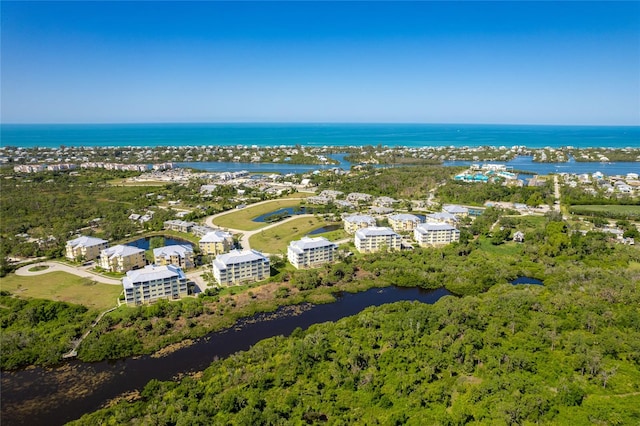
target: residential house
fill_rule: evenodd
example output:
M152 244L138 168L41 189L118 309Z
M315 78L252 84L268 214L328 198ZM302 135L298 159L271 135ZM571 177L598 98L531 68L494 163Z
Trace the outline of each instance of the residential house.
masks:
M100 252L108 247L108 241L98 238L86 236L82 236L66 242L66 257L71 260L82 260L87 261L95 259L100 255Z
M199 242L199 247L202 253L206 255L216 255L225 253L231 250L234 243L233 238L231 233L220 230L216 230L205 234Z
M261 253L255 250L232 250L229 253L218 255L213 262L213 274L215 279L219 285L231 285L263 280L270 276L270 262L268 258Z
M298 269L303 268L311 268L319 266L326 263L334 262L338 246L323 237L310 238L304 236L301 240L291 241L288 247L288 259L291 264Z
M156 265L175 265L185 270L194 267L194 253L191 245L185 245L171 245L153 249L154 260Z
M427 222L417 226L414 231L414 238L420 247L430 246L439 246L448 244L454 242L459 241L460 233L458 229L446 223L439 223Z
M401 249L401 236L388 227L368 227L366 228L360 229L355 232L355 245L357 250L362 253L376 252L384 248L388 250L397 250Z
M141 269L128 271L126 277L122 281L125 296L125 300L128 305L140 305L146 303L152 303L160 299L165 299L176 300L188 294L187 279L183 271L174 265L166 265L162 266L154 265L148 265Z
M123 273L130 270L142 268L146 265L145 250L135 247L124 245L117 245L101 251L98 261L98 265L102 268L109 271Z

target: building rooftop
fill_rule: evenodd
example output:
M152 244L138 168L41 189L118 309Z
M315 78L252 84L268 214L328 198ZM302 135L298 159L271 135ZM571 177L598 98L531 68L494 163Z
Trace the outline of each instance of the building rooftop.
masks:
M140 248L135 247L126 245L117 245L103 250L102 249L101 256L105 256L110 258L118 256L127 256L139 253L144 253L145 250Z
M224 269L230 265L248 262L251 262L257 260L268 260L262 253L252 249L250 250L242 250L242 251L235 249L226 254L222 254L217 256L213 263L216 266L220 269Z
M75 239L67 241L67 245L76 246L80 246L89 247L103 244L109 241L98 238L86 236L82 236Z
M301 240L291 241L288 248L297 253L302 253L306 249L310 249L324 247L332 246L337 247L335 244L323 237L309 238L311 237L303 237Z
M203 238L198 242L202 243L211 242L215 243L222 242L230 238L233 238L231 234L227 232L219 230L215 230L215 231L210 232L203 236Z
M386 227L370 227L368 228L364 228L359 230L355 233L356 237L363 238L375 236L391 236L393 235L400 236L390 228Z
M465 207L457 205L444 205L443 207L443 211L454 214L457 213L468 213L468 209Z
M160 257L170 257L176 255L182 257L186 257L187 254L192 254L194 249L189 245L170 245L168 246L160 247L152 250L155 258Z
M166 265L162 266L154 265L148 265L143 268L136 270L128 271L122 281L124 289L132 288L137 284L145 282L175 277L179 279L187 278L184 273L179 267L172 265Z
M375 219L371 216L367 215L352 215L350 216L345 216L343 220L348 222L357 223L364 222L371 223L375 223Z
M417 216L412 214L408 214L400 213L402 214L397 214L390 216L389 217L390 220L399 221L405 221L422 222L422 220Z
M429 222L418 225L415 229L419 232L447 230L457 230L456 228L448 224L444 223L438 223Z

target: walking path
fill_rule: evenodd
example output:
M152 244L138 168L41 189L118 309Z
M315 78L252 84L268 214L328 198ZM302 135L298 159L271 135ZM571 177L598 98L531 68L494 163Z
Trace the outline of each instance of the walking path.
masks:
M77 340L75 341L71 350L67 353L62 356L63 359L72 358L77 357L77 349L84 339L89 335L92 330L99 322L104 316L106 314L118 308L119 304L118 305L100 313L96 319L91 325L89 329Z
M121 286L123 282L119 279L109 278L98 274L88 270L87 267L72 266L53 261L47 261L20 267L14 273L19 276L35 276L49 273L59 271L68 273L102 283ZM32 271L28 270L38 266L47 266L46 269L38 271Z

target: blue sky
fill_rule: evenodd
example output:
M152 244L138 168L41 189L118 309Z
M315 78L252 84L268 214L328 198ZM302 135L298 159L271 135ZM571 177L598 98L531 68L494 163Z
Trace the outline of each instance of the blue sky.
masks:
M1 2L1 120L5 123L200 122L382 122L640 125L640 2L400 2L192 2Z

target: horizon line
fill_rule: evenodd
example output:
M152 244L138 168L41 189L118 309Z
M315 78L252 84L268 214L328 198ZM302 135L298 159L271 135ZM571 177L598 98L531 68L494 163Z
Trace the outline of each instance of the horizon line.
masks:
M553 126L570 127L640 127L640 123L636 124L591 124L559 123L511 123L489 122L423 122L408 121L406 122L382 121L160 121L120 122L116 121L100 122L68 122L0 122L0 126L25 126L66 125L172 125L218 124L229 125L229 124L244 125L430 125L473 126L542 126L549 127Z

